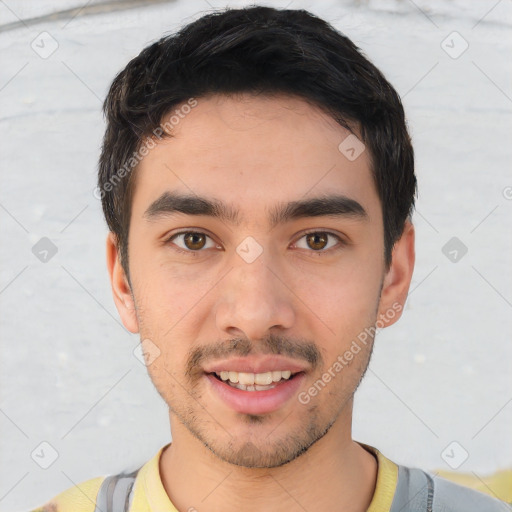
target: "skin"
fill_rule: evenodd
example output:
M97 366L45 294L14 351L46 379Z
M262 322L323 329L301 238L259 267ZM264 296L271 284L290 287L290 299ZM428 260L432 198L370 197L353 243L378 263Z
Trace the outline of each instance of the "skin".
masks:
M391 267L385 268L383 222L380 203L371 174L369 151L350 162L337 148L350 133L321 110L303 100L286 96L256 96L242 94L231 97L216 95L198 99L198 105L175 126L172 138L160 140L144 159L137 170L129 237L130 286L122 267L114 234L107 237L107 261L115 303L126 329L150 341L160 354L147 368L154 385L168 406L173 443L165 449L160 461L160 473L165 490L178 510L219 511L275 511L366 510L374 494L377 471L376 459L351 438L353 395L370 361L372 342L361 346L361 351L306 405L294 397L273 413L254 415L235 412L220 399L191 357L193 350L205 356L200 364L213 363L224 349L224 355L289 353L285 347L310 347L317 357L316 364L293 351L295 361L307 368L299 392L307 391L365 329L381 318L386 327L399 319L401 309L390 319L387 312L405 303L414 265L414 228L408 221L394 249ZM334 191L358 201L368 213L366 218L320 216L298 219L270 228L267 211L278 203L313 197ZM165 190L213 197L239 210L242 220L238 226L211 217L179 214L148 220L143 213ZM250 264L237 254L236 247L249 235L260 244L263 253ZM331 236L323 247L302 232L313 228L320 233L331 232L347 242L343 244ZM172 234L191 228L210 236L197 242L182 235L166 242Z

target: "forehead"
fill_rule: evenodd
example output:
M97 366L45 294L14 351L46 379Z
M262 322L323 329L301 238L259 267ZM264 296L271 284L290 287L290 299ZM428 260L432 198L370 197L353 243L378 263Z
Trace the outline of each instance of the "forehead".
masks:
M276 203L326 195L341 194L362 204L371 217L379 215L380 207L370 169L370 157L367 150L354 160L348 158L339 148L351 133L318 108L301 99L287 96L257 96L248 94L233 96L214 95L196 100L197 105L180 111L180 106L174 109L172 136L158 141L137 167L132 216L142 217L146 208L166 191L179 191L180 193L214 198L231 205L241 212L240 220L246 223L259 222L263 216ZM250 214L244 217L243 210ZM263 212L260 220L258 211Z

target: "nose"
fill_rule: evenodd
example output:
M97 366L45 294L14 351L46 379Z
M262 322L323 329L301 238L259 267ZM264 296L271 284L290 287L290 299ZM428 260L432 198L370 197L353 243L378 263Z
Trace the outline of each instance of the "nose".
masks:
M253 340L262 339L272 329L288 329L293 326L295 319L292 288L286 277L268 251L264 251L255 261L248 263L237 255L233 259L234 267L221 282L215 316L217 328L231 336L243 336Z

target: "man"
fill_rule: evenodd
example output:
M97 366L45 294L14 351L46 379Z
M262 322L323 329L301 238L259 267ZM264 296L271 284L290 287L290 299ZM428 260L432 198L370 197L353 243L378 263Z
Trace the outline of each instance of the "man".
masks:
M145 49L115 78L105 103L107 126L100 160L98 190L108 225L107 260L115 303L126 329L140 335L150 378L169 408L172 441L136 472L91 480L56 497L42 510L99 511L339 511L498 511L503 503L414 468L399 466L373 448L351 438L353 396L368 366L377 329L396 323L405 305L414 265L414 229L410 219L416 190L413 151L400 99L390 84L347 38L307 11L254 7L211 13Z

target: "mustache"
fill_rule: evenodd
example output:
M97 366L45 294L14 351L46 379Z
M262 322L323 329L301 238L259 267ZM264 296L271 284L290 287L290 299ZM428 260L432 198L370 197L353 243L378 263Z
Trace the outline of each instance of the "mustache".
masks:
M188 353L186 365L186 376L192 379L202 374L202 367L206 362L231 356L238 356L243 357L252 354L266 354L281 355L296 359L304 360L310 364L313 370L323 364L323 359L319 349L314 343L308 340L302 339L291 340L274 334L270 334L258 342L254 342L246 338L234 338L216 343L194 348Z

